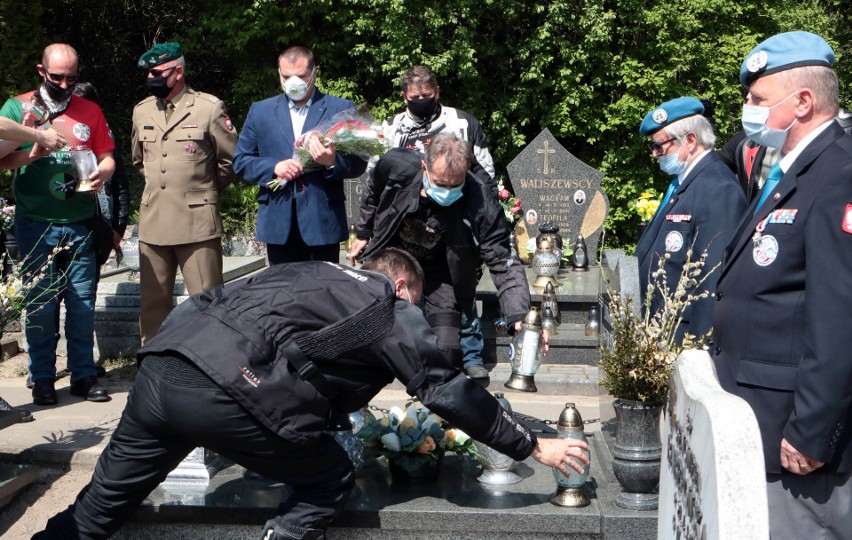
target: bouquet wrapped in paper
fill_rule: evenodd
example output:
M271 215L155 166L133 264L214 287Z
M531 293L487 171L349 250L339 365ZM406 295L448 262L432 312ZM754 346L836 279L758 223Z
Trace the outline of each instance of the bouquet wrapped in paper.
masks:
M315 137L325 146L333 144L337 153L359 157L365 160L384 154L389 149L380 128L373 118L368 114L366 106L349 108L334 115L328 119L320 123L314 128L301 134L296 140L292 157L303 165L304 172L324 168L314 161L309 150L309 141ZM268 183L267 187L274 190L286 185L289 181L282 178L277 178Z

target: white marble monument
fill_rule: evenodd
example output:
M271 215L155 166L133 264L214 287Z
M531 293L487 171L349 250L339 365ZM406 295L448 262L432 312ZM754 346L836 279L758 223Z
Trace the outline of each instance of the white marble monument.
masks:
M764 540L769 538L765 475L760 435L756 419L749 405L742 399L726 392L720 387L713 362L705 351L692 350L683 352L678 358L670 382L669 398L665 411L662 468L659 492L658 539L685 538L707 540L723 539Z

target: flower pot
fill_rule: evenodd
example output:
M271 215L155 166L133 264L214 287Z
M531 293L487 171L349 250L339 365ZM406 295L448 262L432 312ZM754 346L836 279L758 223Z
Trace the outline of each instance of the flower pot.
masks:
M613 404L617 420L616 435L616 442L613 448L613 472L624 490L616 498L616 505L622 508L634 510L653 510L657 508L658 502L657 488L659 484L662 450L660 434L660 414L664 403L647 403L618 399Z
M394 482L405 484L419 484L430 483L436 481L440 472L443 454L437 454L437 461L430 461L424 462L413 470L409 470L391 460L388 461L389 465L389 469Z

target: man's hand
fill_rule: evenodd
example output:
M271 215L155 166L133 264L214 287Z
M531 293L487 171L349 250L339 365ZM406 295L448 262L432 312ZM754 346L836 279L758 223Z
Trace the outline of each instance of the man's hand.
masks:
M101 172L99 169L95 169L89 176L89 182L91 186L91 191L96 192L100 190L103 184Z
M50 154L50 150L37 143L32 146L29 152L28 158L31 162L46 157Z
M589 464L589 459L584 452L589 450L588 444L582 441L571 439L550 439L538 438L537 444L531 456L537 461L547 466L559 469L566 477L571 475L568 469L569 466L580 474L582 474L584 468L582 464Z
M66 137L52 129L46 129L37 131L36 140L36 144L50 151L55 151L65 147L69 143Z
M824 462L809 457L797 450L784 438L781 443L781 452L780 456L782 466L793 474L806 475L823 466Z
M274 169L274 173L276 177L286 180L292 180L302 175L304 171L302 164L296 160L292 159L287 159L277 163Z
M357 261L358 257L364 250L368 244L368 240L364 239L357 239L353 244L348 254L347 253L347 258L353 267Z
M542 345L542 349L545 355L546 355L549 350L549 334L546 330L541 332ZM514 324L514 331L517 333L522 330L522 321L516 321Z
M336 156L336 151L333 143L329 142L327 145L323 145L318 135L313 135L309 137L308 144L308 149L315 162L327 168L332 166L335 164Z

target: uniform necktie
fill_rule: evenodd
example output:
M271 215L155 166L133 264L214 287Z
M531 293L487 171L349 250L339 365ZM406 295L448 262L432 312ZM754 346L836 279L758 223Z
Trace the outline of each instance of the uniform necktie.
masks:
M678 178L679 177L675 176L670 183L662 200L658 208L657 216L661 214L665 213L665 207L668 203L672 195L675 191L679 185Z
M165 104L165 108L164 106L166 121L170 121L170 119L174 111L175 107L175 105L170 101L166 101Z
M780 166L780 162L777 162L770 170L767 179L762 189L755 211L755 215L762 205L768 196L776 187L783 175L784 174Z

